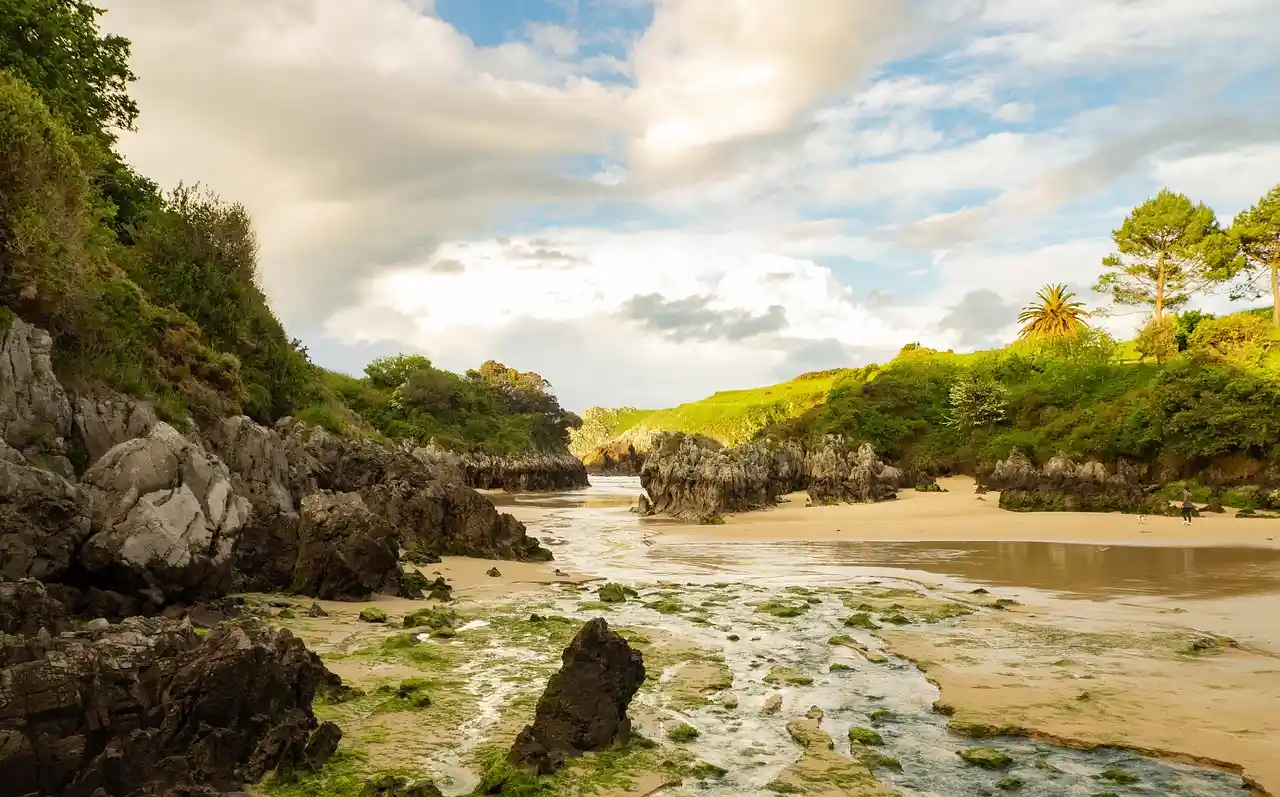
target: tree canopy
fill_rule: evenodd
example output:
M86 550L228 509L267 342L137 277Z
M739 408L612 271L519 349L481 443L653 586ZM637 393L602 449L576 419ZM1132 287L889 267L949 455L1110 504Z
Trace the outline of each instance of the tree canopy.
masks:
M1228 232L1238 251L1237 274L1244 278L1233 298L1257 297L1270 293L1272 301L1272 325L1280 328L1280 185L1277 185L1251 207L1238 213Z
M1193 292L1202 289L1215 279L1215 272L1230 260L1229 242L1223 234L1213 211L1202 203L1193 203L1187 196L1164 189L1154 197L1134 208L1112 235L1117 250L1101 262L1107 270L1099 279L1094 289L1100 293L1109 294L1116 304L1150 308L1155 321L1161 321L1166 311L1185 305Z
M1018 320L1023 326L1019 333L1020 338L1039 336L1057 336L1073 334L1089 324L1084 320L1091 315L1084 307L1083 302L1075 300L1076 294L1068 290L1063 283L1044 286L1037 294L1037 301L1027 305L1019 315Z

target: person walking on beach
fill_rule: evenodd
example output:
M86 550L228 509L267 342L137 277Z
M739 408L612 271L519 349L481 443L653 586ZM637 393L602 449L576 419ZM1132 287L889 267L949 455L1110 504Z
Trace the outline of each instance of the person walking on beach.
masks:
M1192 495L1189 489L1184 489L1182 504L1182 511L1183 525L1191 525L1191 521L1194 510L1194 503L1192 499Z

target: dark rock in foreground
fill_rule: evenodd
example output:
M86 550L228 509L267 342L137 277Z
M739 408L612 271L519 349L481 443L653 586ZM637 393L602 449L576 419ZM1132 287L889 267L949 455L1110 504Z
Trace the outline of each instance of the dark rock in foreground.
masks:
M508 762L515 767L529 769L541 774L552 774L569 759L590 751L600 750L627 739L630 732L630 721L627 715L628 706L646 677L642 654L632 649L622 637L610 629L603 618L594 618L586 623L563 653L561 669L552 676L538 703L533 723L520 733L508 755Z
M27 579L17 582L0 582L0 634L21 635L36 635L42 628L55 635L70 627L67 606L48 593L43 584L33 579Z
M342 732L330 723L319 727L310 707L317 691L338 687L340 681L289 631L234 625L201 639L187 622L134 618L106 631L87 631L55 637L7 638L0 650L0 783L5 794L68 797L132 797L232 792L274 770L319 767L333 753Z

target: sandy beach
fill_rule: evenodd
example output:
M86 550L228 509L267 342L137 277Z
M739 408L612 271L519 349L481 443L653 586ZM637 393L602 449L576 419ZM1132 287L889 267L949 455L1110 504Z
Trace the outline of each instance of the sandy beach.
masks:
M727 516L723 525L698 525L665 520L649 521L655 531L667 534L683 534L718 540L829 541L836 540L961 541L1031 541L1170 546L1240 546L1280 548L1280 519L1237 518L1231 509L1222 514L1205 513L1186 527L1178 517L1148 517L1141 524L1136 516L1117 513L1011 512L998 508L998 492L976 495L973 478L953 477L937 480L947 493L923 493L903 489L896 500L870 504L808 506L806 493L788 494L776 508Z

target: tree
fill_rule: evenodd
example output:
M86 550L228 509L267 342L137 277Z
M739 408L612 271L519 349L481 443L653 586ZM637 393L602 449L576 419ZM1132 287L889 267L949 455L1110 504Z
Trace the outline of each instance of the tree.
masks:
M112 128L132 129L139 111L125 89L136 78L129 66L130 42L121 36L100 34L97 17L106 11L84 0L0 0L0 70L8 71L35 88L52 112L66 121L73 132L80 134L98 133L110 137Z
M1202 203L1193 204L1187 196L1163 189L1153 198L1134 208L1112 236L1118 250L1104 259L1101 264L1110 270L1099 278L1093 290L1111 295L1115 304L1150 307L1155 321L1164 321L1165 312L1185 304L1192 294L1219 278L1218 273L1230 259L1228 240L1219 227L1214 212Z
M1254 205L1236 216L1228 232L1239 254L1235 271L1246 279L1231 298L1257 298L1270 291L1272 299L1272 325L1280 328L1280 185L1276 185Z
M949 391L950 413L945 424L963 429L974 429L993 425L1005 419L1007 413L1009 392L1007 388L996 382L979 378L972 374L964 374L954 382Z
M1263 361L1271 345L1269 325L1265 319L1253 313L1242 313L1220 318L1203 319L1190 336L1188 349L1211 360L1234 362L1243 365L1258 365Z
M394 390L402 385L416 372L431 370L431 363L426 357L419 355L398 354L373 360L364 369L366 376L373 386L384 389Z
M1135 347L1142 360L1151 359L1158 364L1174 356L1178 351L1176 338L1177 326L1173 319L1168 317L1157 319L1153 317L1140 331L1135 340Z
M1213 314L1197 310L1189 310L1177 314L1175 338L1178 352L1185 351L1189 345L1190 337L1201 322L1215 318Z
M1083 302L1074 301L1075 294L1067 290L1065 284L1051 284L1043 287L1037 294L1037 301L1027 305L1019 315L1018 320L1023 326L1019 333L1019 338L1037 337L1053 337L1073 334L1088 325L1084 319L1091 315L1084 307Z

